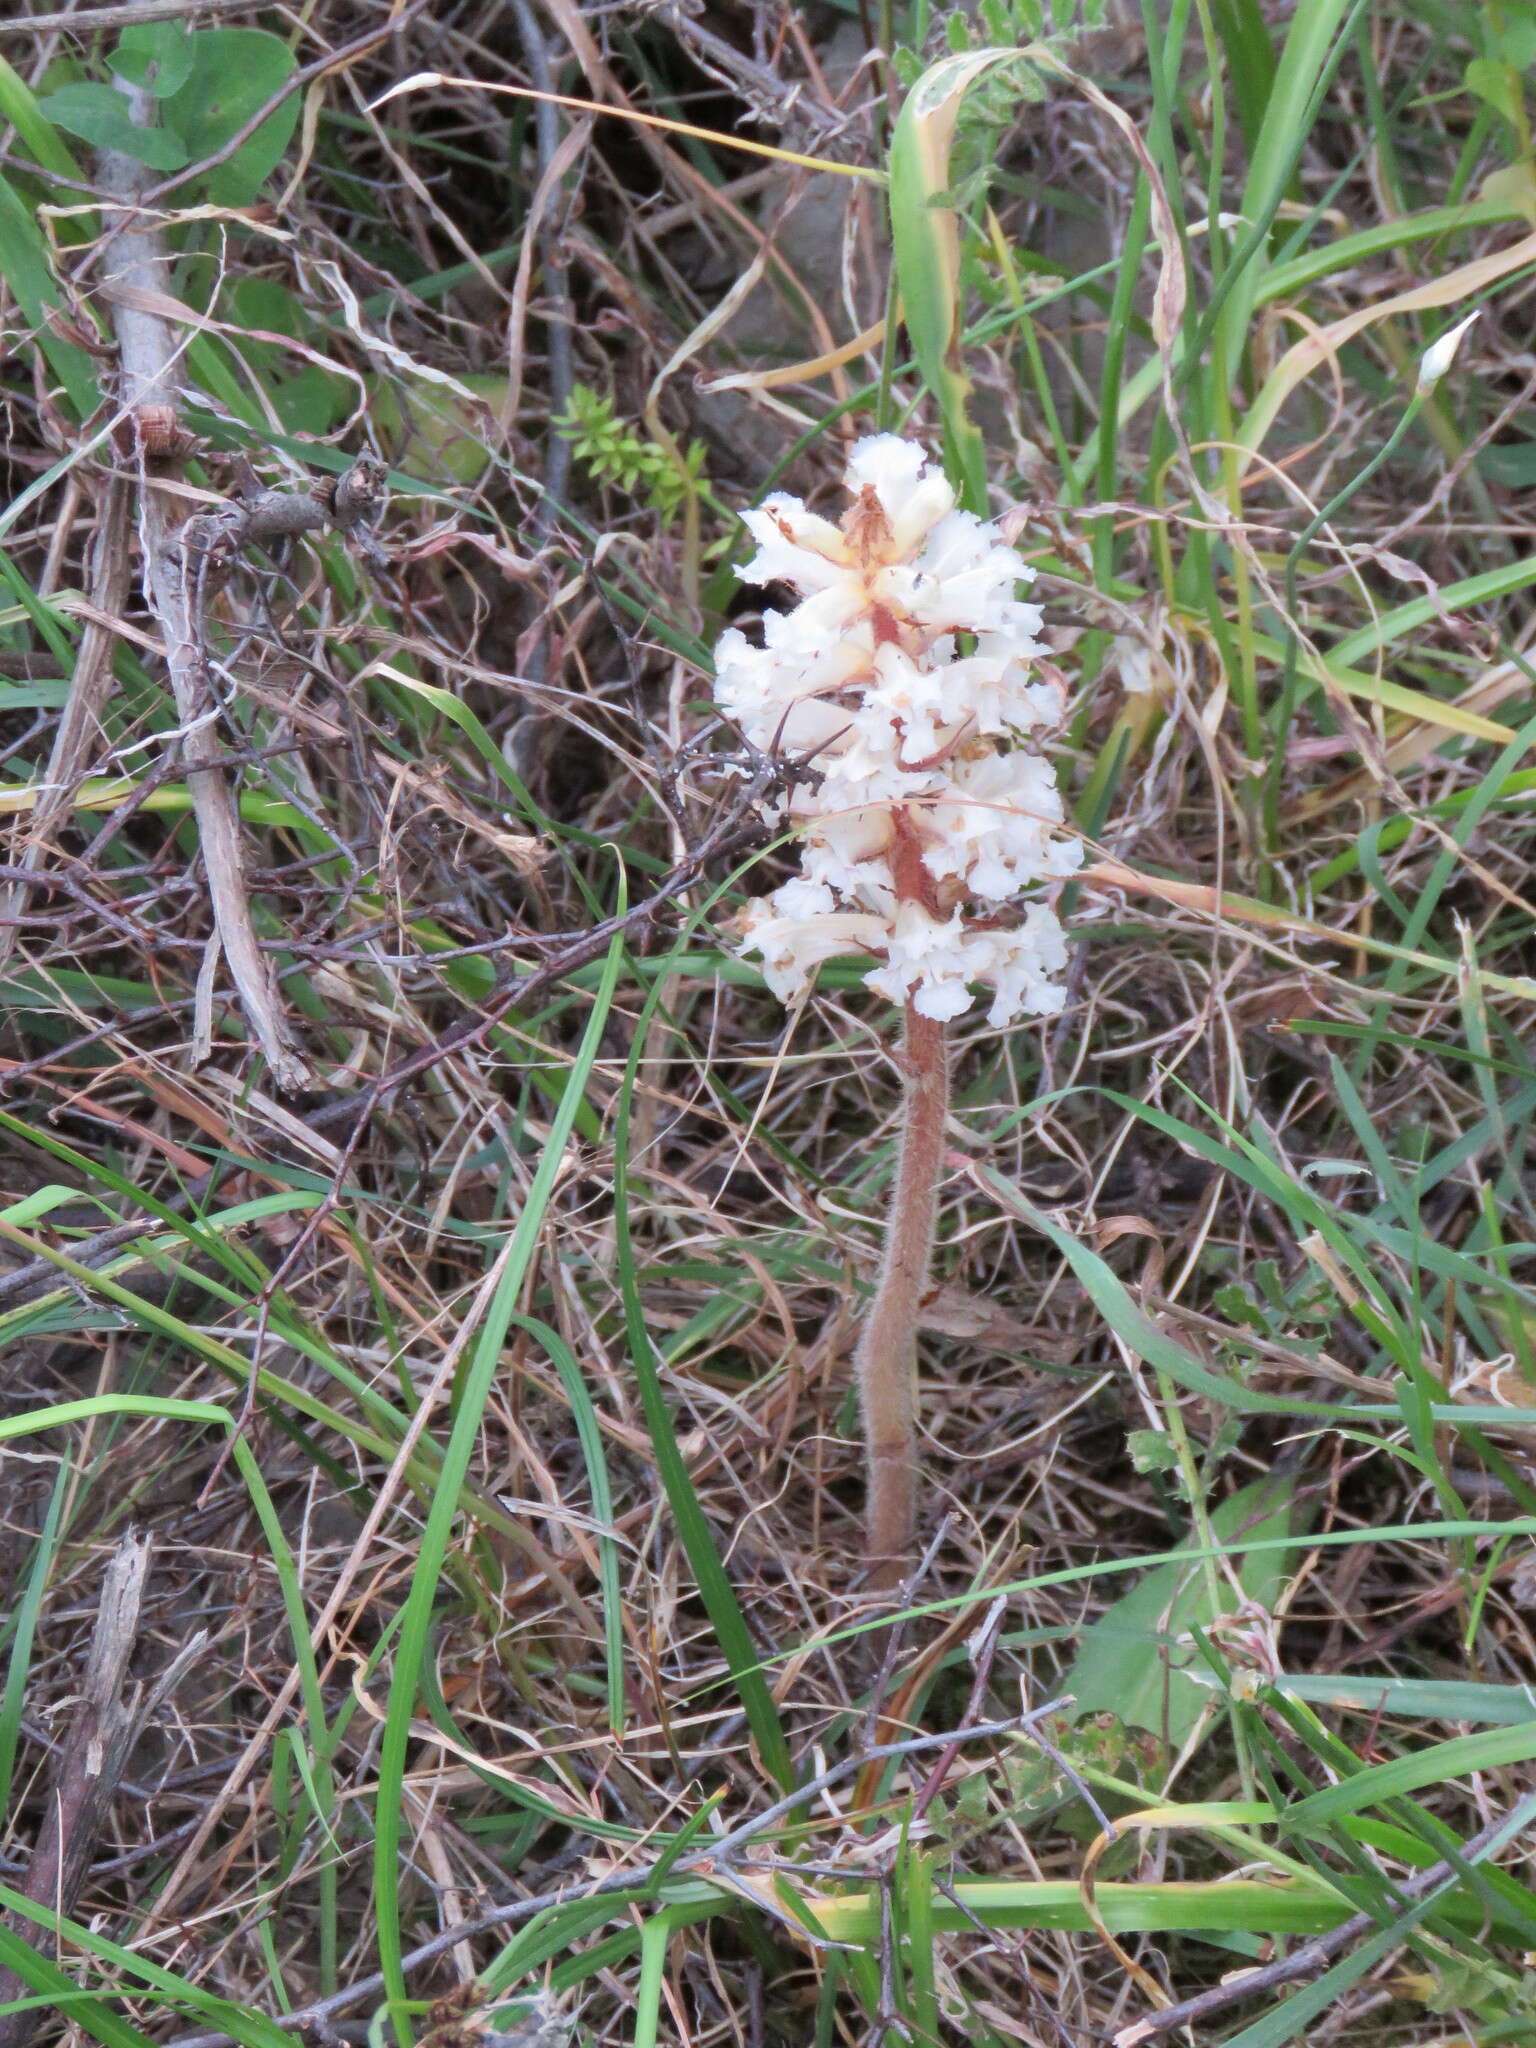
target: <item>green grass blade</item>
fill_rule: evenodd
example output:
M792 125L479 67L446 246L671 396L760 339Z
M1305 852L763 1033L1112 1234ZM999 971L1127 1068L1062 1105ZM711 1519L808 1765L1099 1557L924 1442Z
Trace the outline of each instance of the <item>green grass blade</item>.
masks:
M78 419L85 420L94 412L100 397L96 367L88 354L53 330L48 313L62 310L47 256L46 245L32 213L4 175L0 172L0 270L21 309L54 376L58 378Z
M697 1497L678 1443L640 1297L629 1214L628 1143L630 1108L647 1021L664 984L657 982L636 1026L634 1044L615 1127L614 1202L618 1265L633 1365L645 1421L652 1438L658 1472L683 1545L766 1770L787 1791L794 1781L793 1764L772 1696L762 1676L760 1659Z
M695 909L667 955L639 964L651 972L651 985L635 1025L614 1126L614 1210L617 1265L637 1385L660 1476L687 1557L766 1770L784 1792L793 1787L795 1772L777 1710L763 1675L763 1666L698 1500L677 1441L640 1295L632 1230L629 1155L632 1104L649 1025L665 993L671 971L682 971L695 930L715 912L716 897L732 884L733 876Z
M543 1226L546 1212L608 1020L623 958L621 940L616 937L578 1050L570 1068L525 1205L502 1256L499 1275L458 1394L455 1420L442 1456L440 1480L422 1533L396 1651L380 1754L375 1824L374 1893L379 1932L379 1954L396 2031L404 2048L408 2048L399 1895L402 1788L411 1728L439 1582L485 1407Z
M1251 158L1256 158L1264 132L1265 118L1277 71L1276 55L1257 0L1212 0L1212 14L1226 59L1228 85L1235 103L1239 124Z
M889 162L889 199L893 253L903 315L920 375L938 405L943 424L946 469L964 505L983 514L990 504L985 446L967 407L970 385L962 363L961 240L956 214L941 198L950 185L950 156L961 105L969 86L998 63L1017 58L1013 50L983 50L947 57L923 74L904 101L892 135Z
M537 1339L549 1354L570 1404L588 1476L594 1521L606 1528L614 1519L613 1497L601 1429L592 1399L572 1349L548 1323L520 1314L514 1322ZM618 1546L612 1535L600 1534L597 1539L603 1608L609 1727L619 1735L625 1726L624 1640Z
M8 1814L17 1743L36 1628L57 1543L62 1507L68 1491L70 1476L67 1461L61 1460L42 1526L37 1539L25 1585L11 1615L11 1640L4 1693L0 1700L0 1817Z

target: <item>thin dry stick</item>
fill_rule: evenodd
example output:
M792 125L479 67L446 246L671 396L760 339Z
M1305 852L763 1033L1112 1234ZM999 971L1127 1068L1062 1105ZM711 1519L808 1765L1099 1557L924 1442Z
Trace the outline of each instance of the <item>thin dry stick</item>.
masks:
M889 1209L885 1255L879 1282L856 1349L855 1373L864 1421L867 1471L866 1534L871 1589L888 1590L902 1579L913 1553L917 1489L917 1332L930 1272L948 1100L948 1062L944 1023L922 1016L908 1001L902 1055L906 1078L905 1122Z
M124 4L117 4L27 16L22 14L0 24L0 32L37 35L60 30L82 32L117 27L137 26L145 22L177 18L197 12L230 13L257 6L261 0L124 0Z
M34 1904L55 1906L61 1915L70 1913L124 1766L137 1719L122 1696L135 1644L150 1555L149 1542L130 1530L107 1565L85 1674L67 1738L56 1759L51 1787L21 1892ZM23 2048L43 2016L35 2007L0 2017L0 2043L5 2048ZM29 1987L17 1972L0 1970L0 2004L25 1998ZM14 1930L30 1945L37 1945L37 1930L18 1920Z
M246 1020L280 1087L291 1091L311 1085L312 1074L289 1028L270 963L262 953L254 928L244 873L237 803L216 730L199 652L193 576L181 539L182 507L177 497L158 486L151 473L151 445L174 437L180 393L176 369L178 343L169 323L149 307L149 295L165 300L170 260L160 228L132 215L109 244L106 278L119 351L121 404L134 427L141 477L139 526L145 599L159 626L182 738L181 744L208 880L216 938L230 969ZM110 150L99 157L100 180L109 196L135 208L149 183L146 166ZM124 90L134 123L147 126L153 103L147 92Z

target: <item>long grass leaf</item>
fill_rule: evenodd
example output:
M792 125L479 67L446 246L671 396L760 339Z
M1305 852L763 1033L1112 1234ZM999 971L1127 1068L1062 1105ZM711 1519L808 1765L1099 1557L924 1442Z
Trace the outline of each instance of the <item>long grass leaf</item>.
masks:
M621 939L610 946L603 977L519 1219L501 1257L499 1275L459 1389L454 1424L442 1453L440 1482L420 1538L394 1660L380 1754L375 1820L374 1895L379 1927L379 1953L394 2023L403 2048L408 2048L399 1890L403 1784L410 1733L442 1570L493 1380L502 1363L505 1342L544 1225L546 1212L607 1023L622 960Z

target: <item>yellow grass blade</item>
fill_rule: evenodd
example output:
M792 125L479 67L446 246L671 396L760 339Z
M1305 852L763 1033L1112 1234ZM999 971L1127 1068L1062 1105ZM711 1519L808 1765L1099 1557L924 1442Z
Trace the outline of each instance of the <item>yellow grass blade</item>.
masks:
M879 347L885 336L886 322L882 319L837 348L809 361L755 372L734 373L702 380L701 389L711 393L736 390L770 390L811 380L834 372L862 354Z
M632 109L602 105L580 98L497 81L485 81L425 70L398 82L368 104L370 113L403 94L440 87L501 94L562 106L589 116L604 116L628 120L648 127L709 142L714 145L811 170L832 173L878 184L885 182L881 173L872 169L790 151L767 144Z
M1303 647L1302 665L1319 678L1353 697L1373 703L1427 726L1506 744L1514 736L1513 729L1475 711L1319 656ZM1268 636L1254 635L1255 651L1268 659L1279 662L1284 658L1280 645Z

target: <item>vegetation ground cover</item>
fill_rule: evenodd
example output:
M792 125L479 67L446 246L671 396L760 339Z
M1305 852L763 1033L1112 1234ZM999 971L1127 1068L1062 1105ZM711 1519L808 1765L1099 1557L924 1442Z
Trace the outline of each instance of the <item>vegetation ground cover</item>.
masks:
M172 2043L743 2043L1517 2042L1536 2032L1529 1842L1536 1809L1532 959L1531 289L1536 263L1530 0L1174 0L1164 9L736 4L146 0L0 24L0 460L0 1339L0 2042ZM1051 754L1086 863L1058 900L1074 946L1065 1014L1029 1028L956 1027L937 1283L922 1313L923 1557L894 1602L861 1583L861 1464L848 1358L874 1276L904 1088L887 1009L847 958L787 1017L737 943L741 908L793 865L748 799L763 769L711 707L715 639L760 617L739 513L779 487L831 511L848 443L875 429L919 438L1031 562L1070 716Z

